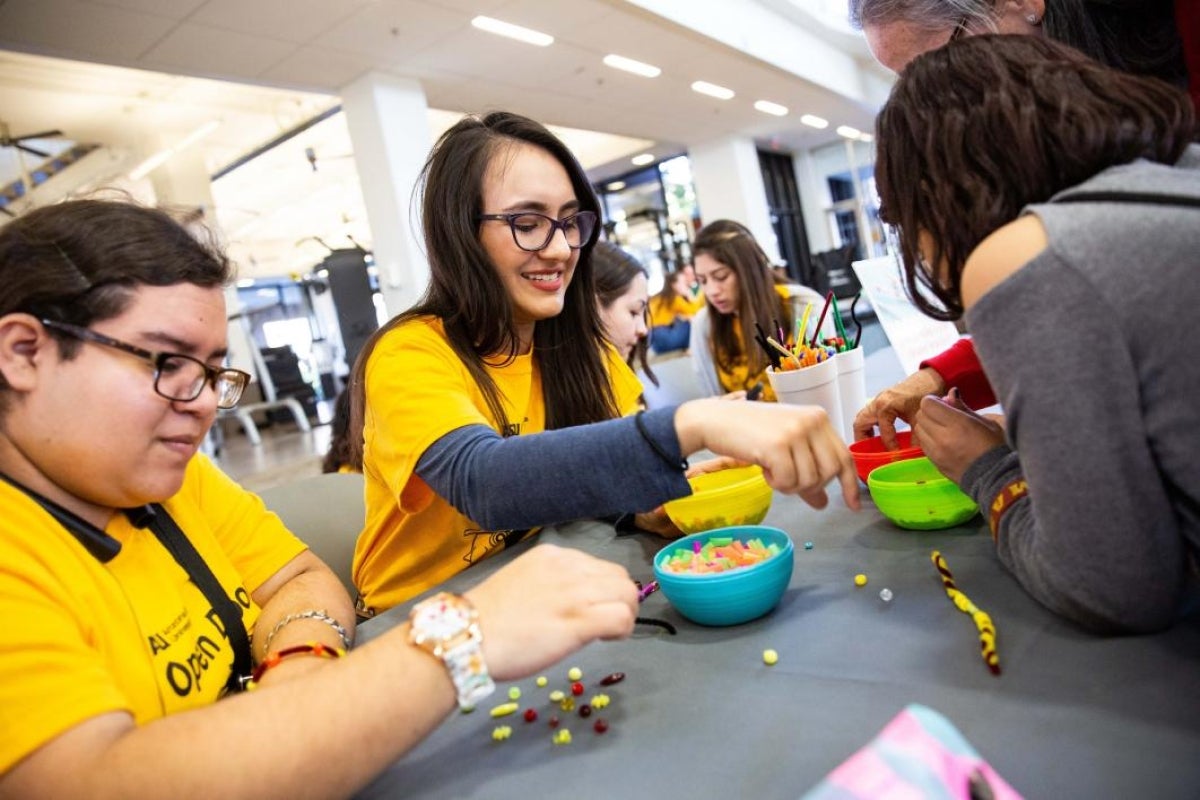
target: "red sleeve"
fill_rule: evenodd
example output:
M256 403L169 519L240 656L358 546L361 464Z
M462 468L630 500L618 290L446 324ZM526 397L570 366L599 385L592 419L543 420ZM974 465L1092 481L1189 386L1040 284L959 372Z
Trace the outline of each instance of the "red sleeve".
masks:
M935 370L950 388L957 388L964 403L975 410L993 405L997 402L994 392L976 355L973 343L970 339L961 339L949 349L921 363L920 368L929 367Z

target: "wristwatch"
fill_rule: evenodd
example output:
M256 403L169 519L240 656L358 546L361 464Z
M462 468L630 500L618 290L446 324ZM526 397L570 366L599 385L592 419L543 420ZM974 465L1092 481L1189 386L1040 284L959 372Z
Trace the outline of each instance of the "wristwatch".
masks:
M413 606L410 612L409 642L443 661L455 686L459 708L468 709L493 692L496 686L489 674L481 649L482 638L476 609L465 597L446 592L441 592Z

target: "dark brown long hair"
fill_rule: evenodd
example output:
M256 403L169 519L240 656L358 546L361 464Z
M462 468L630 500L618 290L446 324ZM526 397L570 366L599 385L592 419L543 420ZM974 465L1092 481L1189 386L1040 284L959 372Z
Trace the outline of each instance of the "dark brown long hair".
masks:
M1041 37L986 35L962 39L913 59L901 75L877 120L876 184L881 200L880 219L897 228L907 291L924 313L943 320L961 317L960 274L967 258L986 236L1017 217L1025 205L1042 202L1112 166L1143 159L1166 164L1175 163L1196 135L1195 113L1187 96L1162 81L1125 74L1098 64L1072 49ZM933 248L929 263L947 266L943 282L935 281L922 263L917 234L927 232Z
M770 260L749 230L737 221L722 219L708 224L700 230L693 245L693 256L706 254L734 271L738 280L738 303L736 316L717 313L712 304L707 304L714 361L724 372L730 372L737 358L744 354L751 376L762 372L770 364L767 355L755 344L756 322L772 337L776 336L776 320L787 332L792 328L791 306L782 301L774 287L783 281L776 275ZM742 346L738 344L734 320L740 329Z
M448 342L483 392L490 414L501 432L510 429L498 389L484 367L508 364L517 354L520 345L508 295L479 238L484 178L492 158L503 157L505 149L520 142L538 147L552 155L567 171L580 209L600 213L599 202L584 171L570 150L542 124L511 112L493 112L485 115L465 117L445 132L435 144L423 168L415 191L420 192L425 244L430 266L430 283L419 303L390 320L366 342L357 358L352 375L351 427L355 449L352 465L361 469L366 400L365 385L366 365L378 341L396 326L423 316L435 316L443 322ZM619 415L603 355L606 346L596 306L591 256L597 233L582 248L559 315L537 322L534 331L534 355L540 366L546 412L546 429L554 429L610 419Z

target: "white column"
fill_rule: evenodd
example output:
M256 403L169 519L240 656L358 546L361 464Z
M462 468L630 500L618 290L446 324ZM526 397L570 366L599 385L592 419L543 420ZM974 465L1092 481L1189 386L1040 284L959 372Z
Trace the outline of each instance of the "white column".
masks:
M199 148L188 148L177 152L150 172L147 176L153 188L157 202L161 205L188 208L201 209L206 225L215 226L214 201L211 190L211 179ZM155 151L178 144L179 135L166 134L153 139L149 144Z
M153 188L157 204L175 209L198 209L201 213L200 223L204 224L220 244L223 240L223 232L216 226L215 205L211 190L211 180L200 150L195 147L178 151L146 176ZM253 346L246 328L235 319L228 324L227 333L229 354L228 361L231 366L250 372L263 384L269 384L269 377L255 358L257 351ZM177 144L180 136L167 134L146 143L152 152ZM227 314L234 315L239 311L236 287L231 285L226 290Z
M706 224L719 219L730 219L741 223L750 229L768 256L775 261L779 260L779 250L772 225L756 147L752 139L743 137L732 137L689 147L688 151L702 222Z
M413 208L413 188L432 143L428 120L428 107L423 89L417 81L370 73L345 86L340 93L358 169L368 220L372 231L373 251L383 297L389 314L394 315L414 304L424 291L428 282L428 263L422 251L418 208Z
M793 162L810 251L814 253L825 251L834 248L827 216L831 201L828 183L818 172L810 150L805 150L793 155Z

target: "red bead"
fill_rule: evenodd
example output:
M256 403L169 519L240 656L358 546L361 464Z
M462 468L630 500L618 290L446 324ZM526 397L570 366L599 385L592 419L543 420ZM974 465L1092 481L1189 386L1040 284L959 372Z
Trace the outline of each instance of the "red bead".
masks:
M615 672L606 676L599 681L602 686L609 686L620 682L625 679L625 674L622 672Z
M548 725L552 728L556 728L559 724L559 719L555 716L551 716L548 721Z
M571 693L575 696L579 696L583 694L585 690L584 685L580 682L576 682L571 685Z
M593 726L594 731L598 734L604 734L608 729L608 723L603 719L597 719Z
M537 712L534 708L530 708L525 710L524 714L524 718L526 722L533 722L537 720L538 716Z
M592 707L587 704L581 704L578 709L579 716L585 718L591 715L592 711Z

